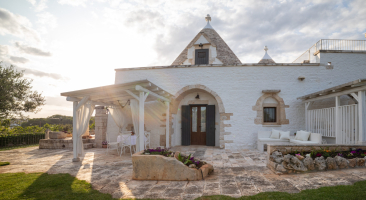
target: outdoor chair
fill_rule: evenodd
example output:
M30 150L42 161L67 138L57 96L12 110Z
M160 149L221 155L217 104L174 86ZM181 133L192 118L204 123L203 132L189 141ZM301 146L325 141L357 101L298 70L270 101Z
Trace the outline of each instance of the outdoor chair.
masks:
M116 141L112 141L111 136L111 135L107 133L107 153L108 155L109 150L116 149L117 149L117 153L119 153L118 149L119 145L120 144Z
M136 144L133 144L131 140L131 135L130 133L128 134L121 134L121 140L120 144L121 148L120 156L123 154L121 153L125 153L125 148L129 148L130 149L131 157L133 149L136 153L136 149L134 149Z
M145 150L148 145L150 149L151 148L150 143L150 133L151 135L150 131L145 131L144 133L145 137L144 148L145 148Z

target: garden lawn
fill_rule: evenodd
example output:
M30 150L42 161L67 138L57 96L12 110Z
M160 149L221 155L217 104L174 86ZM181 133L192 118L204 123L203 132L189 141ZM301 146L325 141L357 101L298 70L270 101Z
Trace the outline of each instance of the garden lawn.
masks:
M102 199L104 200L113 199L110 194L103 194L96 190L92 189L91 185L85 181L79 180L72 176L68 174L57 174L51 175L44 173L32 173L28 174L22 173L5 173L0 175L0 199L4 200L7 199L35 199L39 200L60 199L76 200Z
M4 174L0 174L0 199L35 199L40 200L57 199L62 200L85 199L102 199L104 200L113 199L110 194L103 194L96 190L92 189L91 185L85 181L79 180L68 174L54 174L50 175L45 173L32 173L28 174L22 173L6 173ZM243 196L238 199L311 199L319 199L323 200L330 199L339 199L354 200L366 199L366 181L362 181L354 184L355 185L324 187L317 189L301 191L300 193L291 194L283 192L268 192L262 193L252 196ZM231 200L236 198L226 196L216 195L197 198L196 200Z
M287 199L306 200L310 199L315 200L357 200L366 199L366 181L361 181L354 184L355 185L339 186L324 187L317 189L313 189L301 191L300 193L292 193L292 194L284 192L268 192L260 193L256 195L252 196L245 196L238 198L234 198L226 196L219 195L202 197L195 199L198 200L231 200L235 199L246 200L260 200L264 199L268 200L277 199Z
M11 164L8 162L0 162L0 166L3 166Z
M4 151L16 149L25 148L39 146L39 144L32 144L28 145L16 146L10 147L0 148L0 151Z

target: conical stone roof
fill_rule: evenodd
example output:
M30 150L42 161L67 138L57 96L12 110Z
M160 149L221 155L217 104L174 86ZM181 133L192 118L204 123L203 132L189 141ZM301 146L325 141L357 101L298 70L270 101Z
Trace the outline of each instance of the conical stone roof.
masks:
M268 54L267 52L268 50L267 46L264 47L265 53L265 55L263 57L258 63L265 64L274 64L275 62Z
M206 18L207 22L207 24L194 38L181 53L175 60L172 64L173 65L180 65L184 63L187 58L188 49L193 46L196 41L203 35L211 44L211 45L216 47L217 55L216 59L217 57L224 65L228 65L241 64L241 62L238 58L226 43L220 36L213 28L210 24L209 22L211 18L210 19L209 14ZM209 20L207 20L207 17L209 17Z

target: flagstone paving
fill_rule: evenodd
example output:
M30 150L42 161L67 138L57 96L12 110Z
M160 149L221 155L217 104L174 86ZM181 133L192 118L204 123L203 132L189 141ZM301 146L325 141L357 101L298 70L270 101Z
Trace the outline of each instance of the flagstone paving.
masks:
M72 158L72 151L68 150L60 150L40 149L33 147L4 151L0 151L0 161L6 161L11 163L11 165L0 167L0 173L30 172L47 172L51 174L62 173L68 173L80 179L91 183L94 189L104 193L109 193L116 198L153 198L176 199L193 199L200 196L213 195L226 195L236 197L247 195L253 195L260 192L273 191L278 191L294 193L307 189L314 189L325 186L344 185L348 185L361 180L366 180L366 169L362 168L330 171L326 172L316 172L301 174L283 175L279 176L272 173L265 165L266 153L261 153L254 150L241 150L237 152L212 147L194 146L184 147L181 146L173 148L173 150L189 154L213 164L215 170L213 174L201 181L141 181L131 180L132 172L132 163L130 154L119 157L115 151L106 156L106 149L95 148L86 150L85 156L81 162L71 162Z

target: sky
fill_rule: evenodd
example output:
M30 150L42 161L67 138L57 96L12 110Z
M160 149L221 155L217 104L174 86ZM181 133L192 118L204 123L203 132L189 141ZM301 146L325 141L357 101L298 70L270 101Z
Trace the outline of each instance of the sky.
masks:
M264 55L263 47L267 45L269 49L268 53L278 63L290 63L298 57L320 39L365 39L366 25L366 0L273 0L269 1L257 0L215 0L211 1L203 0L198 1L194 0L81 0L0 0L0 60L6 65L13 65L20 70L25 70L25 77L33 80L32 85L34 90L41 92L46 98L46 104L38 114L28 114L31 118L47 117L55 114L72 115L72 104L59 94L63 92L114 84L115 73L114 69L136 67L170 65L187 45L206 24L205 17L209 13L212 19L211 24L243 63L257 63Z

